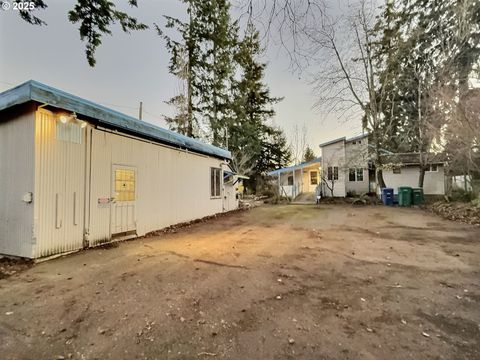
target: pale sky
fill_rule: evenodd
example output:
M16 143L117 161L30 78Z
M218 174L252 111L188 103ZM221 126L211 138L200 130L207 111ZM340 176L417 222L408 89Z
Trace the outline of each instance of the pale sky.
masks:
M162 115L171 113L172 109L163 102L176 95L177 80L167 72L169 55L162 40L153 29L124 34L117 25L113 28L113 36L104 36L96 54L97 65L93 68L89 67L84 54L85 44L80 41L77 26L68 22L67 14L74 4L74 0L47 0L49 7L44 11L35 12L49 25L40 27L31 25L23 21L14 10L0 11L0 91L4 91L29 79L33 79L133 116L137 117L139 102L144 101L144 120L166 128ZM268 64L265 78L273 96L286 98L274 107L277 113L274 122L284 130L290 138L294 125L307 128L307 142L319 156L318 144L343 136L351 136L361 133L361 119L357 118L346 121L331 114L327 116L312 108L315 101L308 79L290 72L288 55L271 40L264 59ZM129 9L129 13L150 26L154 23L163 24L162 15L185 16L180 0L162 0L158 1L139 1L139 9Z

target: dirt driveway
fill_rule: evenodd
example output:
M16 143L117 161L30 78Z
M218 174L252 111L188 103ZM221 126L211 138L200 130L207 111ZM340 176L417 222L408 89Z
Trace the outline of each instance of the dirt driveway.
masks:
M182 229L175 233L123 243L114 248L91 250L43 263L0 281L0 358L6 359L375 359L480 359L480 228L446 221L418 210L378 207L324 206L302 206L288 205L256 208L247 212L232 214Z

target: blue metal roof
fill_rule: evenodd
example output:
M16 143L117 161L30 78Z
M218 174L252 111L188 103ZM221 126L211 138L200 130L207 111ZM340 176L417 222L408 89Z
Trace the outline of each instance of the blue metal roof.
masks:
M321 157L318 157L308 162L301 163L293 166L278 169L267 173L268 176L276 175L277 174L292 171L297 169L301 169L305 167L307 167L315 163L321 163Z
M196 152L217 157L223 159L231 159L231 153L226 150L174 132L154 125L95 103L33 80L30 80L0 94L0 111L30 101L35 101L55 107L74 112L80 115L86 116L95 119L98 123L110 128L121 130L148 139L171 145L176 147L183 148Z

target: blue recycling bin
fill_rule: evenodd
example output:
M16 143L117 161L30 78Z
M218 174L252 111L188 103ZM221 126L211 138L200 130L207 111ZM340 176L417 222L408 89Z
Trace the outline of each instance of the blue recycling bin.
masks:
M392 188L382 188L382 201L384 205L391 206L394 204L394 189Z

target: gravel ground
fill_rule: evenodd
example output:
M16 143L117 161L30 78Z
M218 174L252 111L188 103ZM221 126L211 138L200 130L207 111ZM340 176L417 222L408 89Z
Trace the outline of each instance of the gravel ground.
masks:
M0 353L2 359L370 359L480 359L480 240L479 227L447 221L420 210L377 206L355 207L344 205L285 205L281 206L264 206L195 224L157 236L131 241L107 248L90 250L15 270L10 267L8 277L0 278Z

